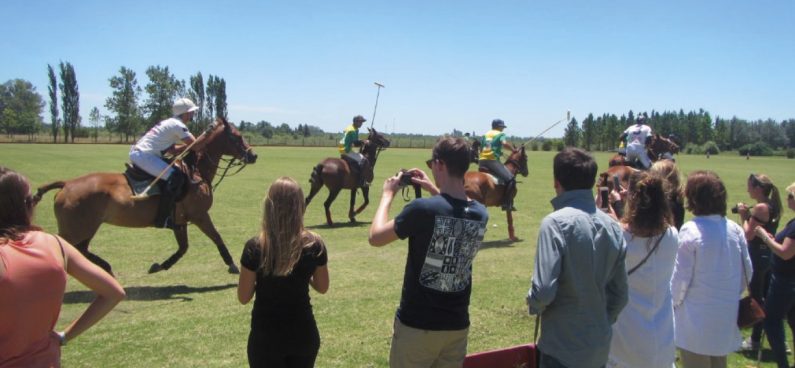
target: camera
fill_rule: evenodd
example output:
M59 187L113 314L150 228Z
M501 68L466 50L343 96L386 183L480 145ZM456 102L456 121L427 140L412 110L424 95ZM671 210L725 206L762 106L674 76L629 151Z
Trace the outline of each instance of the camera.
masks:
M730 209L732 213L737 214L739 211L739 207L743 204L738 204L736 205Z
M605 186L599 188L600 192L601 202L601 208L606 210L609 206L609 188Z
M414 173L405 169L401 169L400 171L402 175L399 180L399 186L402 187L413 185L412 178L416 176L415 175Z

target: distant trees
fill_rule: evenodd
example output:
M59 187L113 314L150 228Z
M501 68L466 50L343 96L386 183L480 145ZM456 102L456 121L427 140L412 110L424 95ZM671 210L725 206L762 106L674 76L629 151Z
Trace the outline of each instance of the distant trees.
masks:
M109 120L108 128L113 132L118 132L120 137L124 136L124 141L129 141L130 136L134 136L139 129L140 121L140 114L138 105L138 101L141 90L137 83L136 73L132 70L122 66L119 71L119 75L109 78L111 88L113 89L112 96L106 99L105 107L116 114L115 118Z
M145 71L149 81L144 88L148 96L142 107L145 116L147 114L147 126L152 126L162 120L169 118L172 114L172 109L173 103L176 99L185 95L185 82L177 79L170 71L168 67L155 66L151 66Z
M582 131L579 126L576 118L571 118L567 126L564 131L564 135L563 140L564 145L568 147L578 147L579 145L582 134Z
M50 101L51 129L52 134L53 138L53 143L57 143L57 138L59 130L59 113L57 97L58 86L56 76L54 70L52 66L48 64L48 76L49 84L48 89Z
M7 135L16 134L27 134L30 138L39 131L42 119L40 115L45 104L41 96L36 91L35 87L28 81L20 79L14 79L6 82L0 86L0 126Z
M74 68L70 62L60 62L60 73L61 83L59 84L61 92L63 117L64 142L70 141L74 143L74 135L80 124L79 105L79 92L78 85Z
M197 72L197 74L190 77L190 87L188 91L188 96L199 108L196 113L190 129L194 132L204 131L209 123L208 119L205 118L205 93L204 80L201 72Z
M206 90L206 95L208 110L208 115L207 117L214 120L217 117L222 117L227 119L227 98L225 88L227 87L224 79L213 75L209 75Z

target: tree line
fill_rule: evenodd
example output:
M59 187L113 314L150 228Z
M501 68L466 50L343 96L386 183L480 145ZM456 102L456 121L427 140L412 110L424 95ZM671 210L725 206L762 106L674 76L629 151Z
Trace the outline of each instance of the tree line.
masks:
M702 109L686 112L681 109L677 111L654 111L635 114L632 110L620 116L606 113L596 117L590 113L580 124L575 117L569 121L562 139L564 145L581 147L587 150L607 151L616 149L619 143L618 138L627 127L633 124L638 116L642 115L653 131L667 137L671 137L688 153L701 153L707 151L714 153L728 150L746 152L756 155L767 154L771 150L785 149L795 147L795 119L789 119L779 122L772 119L750 121L734 117L727 119L719 117L712 118L709 112Z
M5 135L25 134L31 137L48 128L53 142L57 142L60 134L63 142L74 142L75 137L97 136L100 125L104 122L104 128L112 134L118 134L120 140L128 142L158 122L172 115L171 108L174 100L181 97L187 97L194 101L199 108L189 128L194 132L201 132L217 117L227 118L227 100L225 79L210 74L205 82L201 72L191 75L187 83L174 75L167 66L149 66L145 72L148 82L141 88L136 72L129 68L122 66L117 74L108 79L113 94L105 100L104 106L111 113L103 117L97 107L90 109L89 118L93 131L82 125L82 119L79 109L79 89L74 66L68 62L60 62L57 69L47 64L50 123L43 122L42 111L46 104L31 82L21 79L12 79L0 85L0 128Z
M50 121L46 124L41 116L46 103L30 82L22 79L12 79L0 85L0 130L7 135L22 134L28 135L30 139L44 129L49 129L53 142L57 142L60 134L63 142L74 142L75 137L98 136L101 124L111 134L117 134L120 141L128 142L161 120L171 116L171 107L174 100L180 97L189 97L199 108L189 128L195 133L201 132L217 117L227 118L226 81L219 76L209 75L205 81L201 71L189 77L187 81L179 79L165 66L150 66L144 71L148 82L142 87L134 70L123 66L108 81L113 93L106 99L104 107L111 113L103 117L97 107L91 109L88 119L93 129L83 126L79 108L79 90L75 69L70 62L60 62L56 68L47 64ZM750 121L734 117L728 119L719 117L712 118L711 114L703 109L686 112L680 111L656 111L636 113L631 110L621 116L607 112L597 116L590 112L581 123L575 118L570 120L561 139L543 139L532 143L538 145L574 146L595 151L608 151L618 148L618 135L641 114L656 133L673 137L686 152L734 150L764 155L767 151L795 147L795 118L779 122L772 119ZM330 140L335 135L309 124L299 124L296 129L284 122L278 125L262 120L257 123L242 121L238 124L240 131L270 139L277 136L307 137L328 134ZM463 135L460 131L454 130L452 135Z

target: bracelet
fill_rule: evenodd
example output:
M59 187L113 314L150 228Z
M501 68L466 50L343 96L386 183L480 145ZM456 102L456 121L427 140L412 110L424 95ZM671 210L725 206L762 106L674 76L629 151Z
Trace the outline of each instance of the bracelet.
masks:
M65 332L56 332L59 338L60 346L64 346L67 344L65 334Z

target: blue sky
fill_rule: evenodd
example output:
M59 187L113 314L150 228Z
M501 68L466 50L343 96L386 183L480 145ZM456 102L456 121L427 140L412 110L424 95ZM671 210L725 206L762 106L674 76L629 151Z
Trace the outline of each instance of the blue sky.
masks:
M315 125L329 131L341 131L355 113L371 120L377 91L373 81L383 83L374 127L387 131L441 134L455 130L484 132L496 116L506 121L508 134L534 136L570 112L580 121L589 113L691 109L703 108L715 115L751 119L795 119L795 1L460 1L87 1L3 0L0 4L0 51L0 83L16 78L30 80L47 101L47 65L67 61L75 66L81 97L81 113L85 125L90 108L103 106L111 91L108 81L123 65L136 71L140 86L146 85L145 69L153 65L168 66L180 80L199 72L222 76L226 81L230 120ZM562 123L546 135L562 136Z

